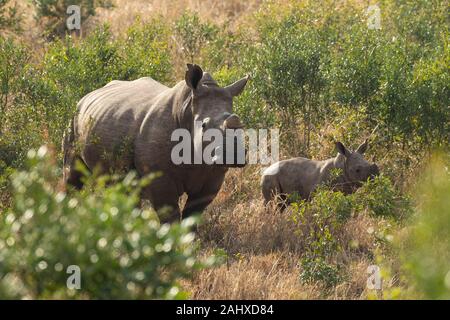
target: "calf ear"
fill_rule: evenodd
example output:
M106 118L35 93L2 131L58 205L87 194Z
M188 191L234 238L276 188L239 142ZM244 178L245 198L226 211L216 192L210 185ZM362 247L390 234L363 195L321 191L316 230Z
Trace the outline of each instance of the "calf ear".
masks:
M187 64L188 69L185 74L185 79L186 83L191 89L195 90L203 76L203 70L198 65L194 64Z
M339 153L347 157L351 154L350 153L342 143L338 141L337 143L336 141L336 148Z
M359 154L364 154L364 153L367 149L368 145L368 141L367 139L357 148L356 152L361 153Z
M230 85L225 87L225 88L233 97L236 96L240 95L245 87L249 78L248 74L247 76L241 79Z

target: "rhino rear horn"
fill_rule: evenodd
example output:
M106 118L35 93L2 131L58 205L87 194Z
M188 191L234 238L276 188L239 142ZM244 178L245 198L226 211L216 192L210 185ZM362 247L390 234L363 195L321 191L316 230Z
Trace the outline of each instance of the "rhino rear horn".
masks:
M203 76L203 71L200 66L199 66L195 64L187 64L188 69L185 74L185 79L186 83L190 88L194 90L197 89L198 84L202 78Z

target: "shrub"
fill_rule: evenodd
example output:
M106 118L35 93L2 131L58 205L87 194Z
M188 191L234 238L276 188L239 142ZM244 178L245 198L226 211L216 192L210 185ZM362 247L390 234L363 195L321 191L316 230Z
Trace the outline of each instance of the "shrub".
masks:
M11 106L16 95L20 92L18 83L23 74L24 65L29 61L29 55L25 47L16 43L11 39L0 37L0 136L1 138L3 126L5 125L5 117L7 110Z
M116 184L104 177L92 182L92 188L80 193L76 192L68 194L63 191L58 180L59 172L45 148L41 147L37 152L29 151L27 170L14 173L12 177L13 205L10 210L1 215L0 234L0 298L89 298L94 299L177 298L185 297L177 285L177 280L191 275L193 271L205 265L195 258L194 235L190 230L196 219L186 219L180 224L159 224L154 211L137 208L140 189L148 179L138 181L130 174ZM67 268L71 265L77 265L81 271L81 290L66 288Z
M297 227L297 234L305 243L305 251L301 259L301 265L302 269L300 277L302 281L308 282L317 281L323 282L327 287L331 287L343 280L345 275L342 273L341 262L338 254L345 248L351 247L352 243L342 243L342 236L345 232L346 223L353 215L366 214L377 216L393 216L397 218L404 216L410 211L410 204L407 198L396 191L387 177L379 176L373 180L369 180L354 194L346 195L339 191L333 191L330 185L325 184L318 187L312 195L310 201L301 200L293 203L293 213L291 218ZM333 174L338 175L339 171Z
M298 227L298 236L307 242L305 246L306 250L301 259L301 269L300 279L305 282L319 281L324 283L328 287L335 286L342 278L336 256L342 249L339 239L346 221L352 215L352 198L340 192L335 192L325 187L320 187L313 194L310 202L302 200L293 204L293 214L291 218Z
M18 44L13 40L0 37L0 180L5 180L2 176L8 168L15 166L22 161L21 154L23 140L19 138L16 131L18 128L23 129L22 124L18 120L21 116L21 111L17 104L23 97L21 79L25 76L26 70L26 66L30 59L30 57L25 46Z
M392 216L397 218L397 219L409 216L411 212L411 203L408 195L402 194L394 188L389 178L383 175L375 177L373 180L369 180L353 195L355 206L375 216Z
M103 86L113 80L134 80L140 77L149 76L161 81L168 81L171 71L167 29L161 21L156 20L140 26L138 22L129 28L127 37L117 39L113 39L108 27L104 26L97 29L85 39L78 41L69 36L62 40L57 40L51 43L44 57L42 64L28 67L24 77L20 84L23 91L23 99L17 103L22 110L18 117L24 117L22 131L15 134L19 141L29 136L30 128L38 127L41 135L45 131L44 136L39 139L55 145L60 145L63 133L75 111L77 102L86 94ZM35 147L34 140L22 148L23 154L30 148Z
M264 103L256 91L256 87L254 83L254 79L250 78L250 80L247 84L245 90L237 97L233 101L233 111L239 115L245 125L250 128L266 128L275 125L276 116ZM219 84L224 86L234 82L242 78L245 73L240 67L223 67L213 74Z
M415 213L412 217L406 237L397 236L397 243L407 281L412 285L413 289L409 294L427 299L450 299L450 196L450 184L449 161L448 156L435 156L430 164L419 185L416 198L418 204Z
M339 47L332 58L329 75L332 95L336 102L343 104L348 104L353 106L359 108L370 103L378 91L381 84L383 63L384 60L385 40L378 30L369 30L363 21L350 26L351 29L342 36Z
M37 120L47 128L52 143L58 145L70 118L74 113L78 100L89 92L103 86L115 78L119 73L120 59L117 42L112 42L108 28L100 28L84 40L78 44L70 36L63 40L57 40L51 44L45 55L42 66L34 67L26 81L26 87L28 100L25 104L33 105L40 110L41 118Z
M319 281L325 284L328 288L336 286L342 279L338 266L328 263L324 259L320 258L313 258L307 257L301 259L301 263L302 271L300 275L301 281L305 283L313 283Z
M133 80L142 77L152 77L160 82L165 83L171 80L172 65L171 60L169 43L170 33L170 27L161 19L156 18L144 24L139 19L127 30L125 38L119 42L120 46L120 68L119 72L116 76L123 80Z
M192 13L186 10L177 21L175 21L174 29L180 48L184 54L186 59L193 63L198 60L201 50L207 43L213 39L218 32L218 28L213 24L206 22L201 22L197 13Z
M307 27L313 18L300 11L294 11L279 21L270 19L275 17L262 16L259 28L259 43L255 46L251 57L250 64L254 72L255 93L261 97L272 110L277 110L282 114L281 123L284 129L296 129L297 119L302 119L305 124L305 140L306 148L309 148L310 133L312 124L317 122L321 115L319 97L325 85L325 80L323 72L323 60L326 55L327 47L320 29Z

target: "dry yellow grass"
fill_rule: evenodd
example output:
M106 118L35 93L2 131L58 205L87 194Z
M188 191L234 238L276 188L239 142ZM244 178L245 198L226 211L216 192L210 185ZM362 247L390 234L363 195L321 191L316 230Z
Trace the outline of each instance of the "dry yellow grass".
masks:
M363 299L367 297L366 287L367 275L366 271L371 262L368 257L375 246L374 235L368 232L377 225L377 221L363 214L350 218L339 237L339 241L344 249L338 254L338 259L347 276L345 280L333 289L326 289L321 283L305 284L300 281L301 268L298 262L308 243L295 231L302 227L297 226L289 219L290 211L278 212L273 206L265 207L259 189L259 167L248 167L243 170L231 170L228 174L222 190L204 214L204 224L198 229L201 243L201 254L206 256L218 248L225 250L228 255L227 262L220 267L204 270L195 275L191 281L184 281L182 285L186 291L190 292L192 299Z
M172 21L176 19L187 10L198 13L200 17L221 24L225 22L229 23L231 27L238 25L246 18L248 14L256 11L263 0L236 1L232 0L225 1L219 0L138 0L133 1L121 0L116 0L113 2L115 6L112 10L106 9L97 9L97 13L92 22L98 23L107 22L111 24L111 29L114 34L120 34L132 24L138 16L144 21L148 20L156 16L163 16L165 20ZM93 24L89 22L89 27Z

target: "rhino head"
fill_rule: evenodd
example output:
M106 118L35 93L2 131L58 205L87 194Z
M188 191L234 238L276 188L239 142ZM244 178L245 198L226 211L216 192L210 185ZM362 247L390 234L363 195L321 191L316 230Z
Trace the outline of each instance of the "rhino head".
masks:
M210 161L204 160L208 164L232 167L241 167L245 165L245 151L243 139L235 139L240 133L243 137L243 130L238 130L244 127L239 117L233 111L233 98L242 92L249 78L247 76L226 87L219 87L216 82L209 73L204 73L198 65L187 64L188 69L185 75L185 82L192 92L190 105L192 116L191 134L194 136L194 145L201 145L202 150L210 155ZM215 141L215 135L221 135L222 142ZM210 152L205 151L209 144ZM240 160L238 160L239 150L241 151ZM214 142L214 144L205 142ZM243 158L242 151L244 152Z
M357 149L356 151L352 151L348 149L340 142L336 142L336 147L340 155L344 157L344 164L343 173L345 178L348 182L355 183L360 183L379 175L379 171L378 166L374 163L370 163L364 158L363 153L367 150L368 144L367 138Z

